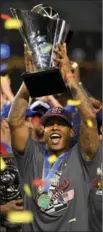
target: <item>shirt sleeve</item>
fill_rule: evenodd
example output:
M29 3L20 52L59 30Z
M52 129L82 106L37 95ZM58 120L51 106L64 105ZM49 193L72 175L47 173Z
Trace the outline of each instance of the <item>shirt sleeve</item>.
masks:
M80 144L78 144L79 148L80 159L82 163L83 168L84 168L86 173L89 178L90 183L92 180L93 182L93 180L97 175L97 171L100 170L101 170L102 156L102 145L100 141L99 145L99 149L98 147L97 153L94 159L93 160L87 161L84 157L83 152L80 146Z
M19 153L15 150L13 148L14 154L16 158L17 165L20 173L20 176L23 178L28 168L28 167L32 166L30 164L32 163L36 165L40 159L40 155L43 154L44 150L42 144L35 140L30 137L32 136L29 136L29 137L26 144L25 150L23 154Z

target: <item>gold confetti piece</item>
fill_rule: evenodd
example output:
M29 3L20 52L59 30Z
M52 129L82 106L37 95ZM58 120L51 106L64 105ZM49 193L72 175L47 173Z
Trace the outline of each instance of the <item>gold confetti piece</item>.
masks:
M93 126L93 124L91 120L87 120L87 123L88 127L92 128Z
M8 214L7 219L10 223L14 224L15 223L29 223L33 221L33 215L31 211L13 211Z
M7 75L3 75L5 76L1 76L1 80L5 79L9 79L9 76Z
M69 222L73 222L77 221L76 218L72 218L74 219L69 220Z
M102 190L103 185L102 181L99 181L98 184L98 189L101 190Z
M55 179L53 177L52 179L51 177L50 182L55 183Z
M27 196L31 197L32 195L31 190L29 186L30 185L24 184L24 191L26 192Z
M49 163L51 163L51 164L55 162L57 159L56 155L51 155L48 159Z
M10 19L5 20L4 24L4 28L7 29L18 29L22 27L22 21L21 21L17 19L10 18Z
M3 161L2 157L0 157L0 171L2 171L6 169L6 164L4 160Z
M79 100L68 100L67 103L68 105L73 106L77 106L81 104L81 101Z

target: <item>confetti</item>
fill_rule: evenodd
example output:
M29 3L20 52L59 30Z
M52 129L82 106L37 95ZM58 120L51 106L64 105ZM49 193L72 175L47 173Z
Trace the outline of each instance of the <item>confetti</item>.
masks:
M81 101L79 100L69 100L68 99L67 104L73 106L77 106L81 104Z
M102 190L103 185L102 181L99 181L98 184L98 189L101 190Z
M97 175L101 175L101 168L99 166L97 169Z
M8 15L6 14L1 14L0 18L1 16L1 19L6 20L12 18Z
M87 123L88 127L92 128L93 126L93 124L91 120L87 120Z
M8 80L9 78L9 76L7 75L2 76L0 77L2 81L3 80Z
M8 215L7 218L8 221L13 224L14 223L29 223L33 221L33 215L31 211L17 211L19 212L15 211L11 211Z
M5 29L18 29L22 27L22 21L15 19L12 18L5 20L4 25Z
M48 44L46 47L42 48L41 52L44 54L49 53L50 52L52 48L52 44Z
M53 178L51 178L50 181L51 183L55 183L55 179Z
M69 220L69 222L73 222L77 221L76 218L72 218L74 219Z
M57 159L56 155L51 155L48 159L49 163L51 163L51 164L55 162Z
M24 184L24 191L26 192L27 196L31 197L32 195L31 190L29 186L30 185Z
M78 67L78 64L75 62L72 63L72 68L74 69Z
M2 157L0 157L0 171L2 171L6 169L6 164L4 160L3 161Z
M38 178L33 180L33 185L37 186L41 185L39 186L44 186L47 182L48 181L44 180Z

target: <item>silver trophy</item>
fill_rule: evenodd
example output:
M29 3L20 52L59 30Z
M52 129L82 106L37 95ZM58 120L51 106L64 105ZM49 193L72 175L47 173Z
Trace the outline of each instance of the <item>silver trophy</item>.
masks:
M36 97L43 96L60 93L66 91L66 88L60 72L59 69L55 68L53 61L53 50L57 43L63 43L65 42L67 38L71 37L71 33L69 24L64 20L59 18L59 14L50 6L44 5L45 4L40 4L38 5L33 7L32 11L28 10L24 10L11 8L10 10L11 10L13 17L22 22L21 27L22 28L19 28L20 33L24 41L28 46L32 52L33 56L33 60L35 64L37 71L32 73L23 73L22 76L27 87L30 93L31 97Z

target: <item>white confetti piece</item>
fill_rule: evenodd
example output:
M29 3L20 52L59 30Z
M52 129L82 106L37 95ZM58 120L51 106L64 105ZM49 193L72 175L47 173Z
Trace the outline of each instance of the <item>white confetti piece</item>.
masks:
M73 222L77 221L76 218L73 218L69 220L69 222Z

